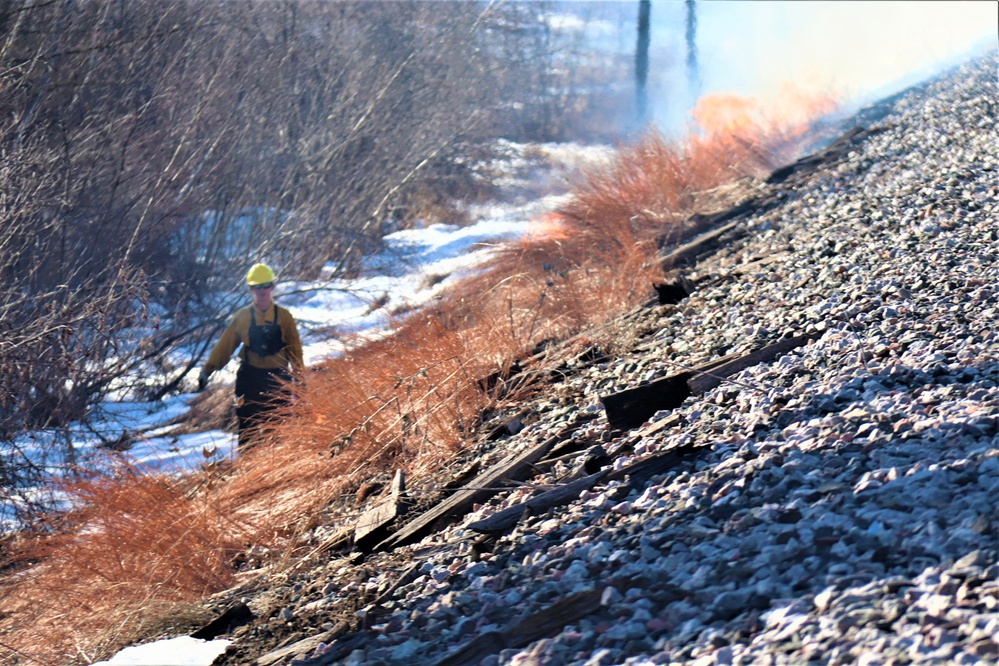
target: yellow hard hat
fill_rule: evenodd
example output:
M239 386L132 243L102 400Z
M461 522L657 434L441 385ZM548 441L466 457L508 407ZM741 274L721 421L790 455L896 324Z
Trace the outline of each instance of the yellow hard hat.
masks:
M272 269L268 266L261 263L257 263L251 267L247 274L246 279L248 285L251 286L273 282L275 279L275 275Z

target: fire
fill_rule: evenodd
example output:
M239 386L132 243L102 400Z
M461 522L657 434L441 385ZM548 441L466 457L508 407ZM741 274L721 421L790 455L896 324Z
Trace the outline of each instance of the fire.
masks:
M776 96L769 99L726 93L713 93L702 96L692 111L694 122L702 132L710 136L757 136L776 133L796 134L804 130L810 121L834 111L838 107L831 95L807 93L788 83L781 85Z
M567 229L562 216L555 213L546 213L532 221L526 236L527 240L537 241L548 240L561 240L568 237Z

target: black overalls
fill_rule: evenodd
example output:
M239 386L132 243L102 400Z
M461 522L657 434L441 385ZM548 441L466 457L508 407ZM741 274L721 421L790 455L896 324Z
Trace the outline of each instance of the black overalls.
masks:
M264 419L267 413L276 408L287 404L288 396L284 386L292 377L286 368L260 368L252 365L244 358L237 372L235 387L237 402L236 412L238 421L240 447L249 443L253 438L254 430ZM248 332L248 348L259 356L270 356L278 353L286 347L278 320L279 310L275 303L274 323L256 324L254 308L250 308L251 321Z

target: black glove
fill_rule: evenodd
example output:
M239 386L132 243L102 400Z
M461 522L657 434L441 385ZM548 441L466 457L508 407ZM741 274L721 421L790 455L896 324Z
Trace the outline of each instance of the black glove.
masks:
M209 376L203 369L199 374L198 379L198 393L204 390L207 384Z

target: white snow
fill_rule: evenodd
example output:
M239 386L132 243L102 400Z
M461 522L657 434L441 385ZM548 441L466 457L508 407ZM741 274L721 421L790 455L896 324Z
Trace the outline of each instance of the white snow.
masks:
M124 648L110 660L93 663L92 666L207 666L223 653L231 641L227 640L206 641L185 636Z

